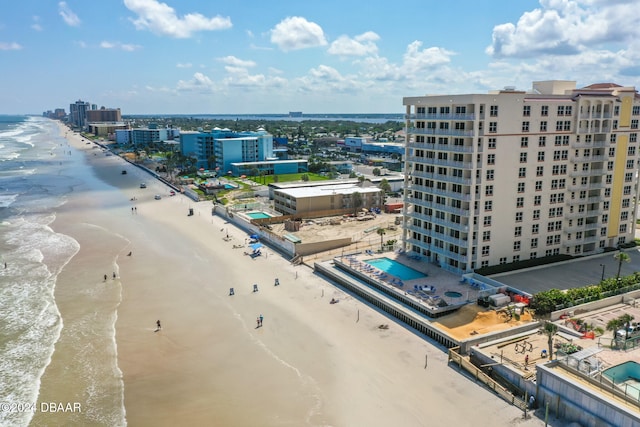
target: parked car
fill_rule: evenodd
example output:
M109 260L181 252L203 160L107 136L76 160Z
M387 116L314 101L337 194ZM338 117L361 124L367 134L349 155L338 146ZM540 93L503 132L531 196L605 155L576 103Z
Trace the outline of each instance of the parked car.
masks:
M171 195L169 196L175 196L176 194L177 193L173 190L171 190L169 194Z
M616 337L624 339L640 333L640 325L630 325L625 332L625 328L620 329L616 331Z
M140 188L146 188L146 186L147 188L146 183L141 183L140 186Z
M124 175L128 174L127 173L127 171L126 170L122 170L121 174Z
M158 194L157 193L154 197L155 200L160 200L161 198L162 197Z

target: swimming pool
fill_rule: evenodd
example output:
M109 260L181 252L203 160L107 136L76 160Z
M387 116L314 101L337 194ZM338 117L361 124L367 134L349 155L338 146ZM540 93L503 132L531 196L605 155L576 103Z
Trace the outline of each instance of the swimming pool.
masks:
M384 257L381 258L366 260L365 263L369 264L378 269L397 277L402 280L409 280L427 277L427 275L388 258Z
M246 213L246 215L253 219L259 219L272 218L272 216L264 212L248 212L250 213Z
M633 361L628 361L607 369L602 372L603 375L613 382L617 386L624 389L626 394L635 397L636 399L640 399L640 364Z

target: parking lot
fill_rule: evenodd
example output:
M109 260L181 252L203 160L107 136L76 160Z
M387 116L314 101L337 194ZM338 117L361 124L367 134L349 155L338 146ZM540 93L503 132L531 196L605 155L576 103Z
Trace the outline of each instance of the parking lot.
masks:
M614 257L618 251L615 251L571 261L563 262L547 266L536 267L529 269L489 276L493 279L528 293L532 294L551 289L558 289L562 290L600 283L602 277L608 278L617 276L619 262ZM640 248L635 248L624 251L630 256L630 262L622 262L620 276L626 276L640 270Z

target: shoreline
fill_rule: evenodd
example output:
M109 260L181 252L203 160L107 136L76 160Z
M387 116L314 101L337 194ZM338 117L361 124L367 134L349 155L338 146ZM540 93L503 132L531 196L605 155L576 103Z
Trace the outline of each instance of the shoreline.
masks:
M139 189L142 171L117 156L108 156L84 143L79 135L67 135L67 140L86 160L98 179L106 184L106 204L91 189L79 197L95 202L84 211L61 214L55 231L84 216L116 237L109 248L81 244L80 254L112 252L112 266L117 266L121 298L116 310L115 331L117 366L122 373L126 421L131 425L224 425L301 426L393 425L414 426L443 423L494 425L498 417L505 422L521 417L521 413L449 366L445 351L334 286L304 266L293 266L268 247L269 256L251 259L231 247L245 240L247 234L211 214L208 202L195 203L181 194L167 198L167 186L147 179L148 189ZM73 238L87 242L88 227L78 227ZM73 258L80 271L92 270L90 261ZM256 327L256 316L264 314L264 326ZM157 319L162 321L163 330L154 332ZM522 425L543 425L532 418ZM391 323L390 329L380 330L377 325ZM222 229L228 230L231 240L225 241ZM187 218L188 209L193 207L195 215ZM259 284L259 292L252 292L252 284ZM163 195L162 200L153 200L154 193ZM235 296L229 296L229 287L235 287ZM131 171L126 175L119 174L124 167ZM341 300L339 304L328 303L333 298ZM272 286L277 276L281 286Z

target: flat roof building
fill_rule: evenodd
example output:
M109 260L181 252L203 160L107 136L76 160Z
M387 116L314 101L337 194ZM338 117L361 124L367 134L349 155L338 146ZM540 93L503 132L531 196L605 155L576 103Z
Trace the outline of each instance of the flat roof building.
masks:
M638 192L638 127L640 119L640 100L634 87L624 87L614 84L597 84L578 89L573 81L534 81L532 91L517 91L511 88L486 94L444 95L405 97L407 145L406 150L406 199L404 237L405 248L424 256L428 260L454 272L468 272L478 268L559 254L580 255L594 254L633 240L635 219L634 201Z
M356 213L362 209L368 210L374 207L381 208L383 203L383 191L376 187L362 187L353 183L334 185L318 185L273 189L274 209L286 215L306 215L323 212L346 213Z

